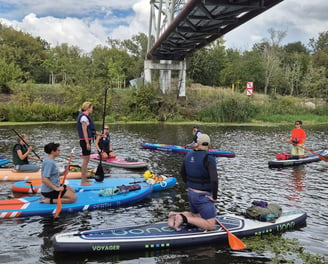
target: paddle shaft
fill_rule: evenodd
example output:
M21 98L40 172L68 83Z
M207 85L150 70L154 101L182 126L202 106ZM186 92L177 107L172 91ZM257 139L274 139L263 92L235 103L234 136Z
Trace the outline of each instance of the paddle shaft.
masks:
M61 184L63 187L65 182L68 174L70 165L73 157L74 151L74 147L71 151L67 166L65 169L64 176ZM57 201L57 205L56 210L54 216L54 218L58 217L60 213L62 208L62 204L61 197L62 191L60 191L58 195Z
M316 155L322 160L326 162L328 162L328 157L326 157L317 153L316 152L306 148L300 145L298 145L295 143L294 143L287 139L282 138L281 136L278 136L276 137L286 142L301 148L311 153Z
M16 134L24 143L27 147L30 147L21 135L19 135L17 131L14 129L12 129ZM32 151L39 160L40 158L40 161L42 161L39 155L32 149Z

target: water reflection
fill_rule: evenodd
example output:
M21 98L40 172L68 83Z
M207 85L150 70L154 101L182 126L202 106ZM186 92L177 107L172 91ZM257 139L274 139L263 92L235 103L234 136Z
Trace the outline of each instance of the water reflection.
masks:
M0 244L0 260L9 263L114 263L197 263L265 263L270 257L258 255L254 252L231 252L226 244L211 245L189 249L152 252L138 252L106 256L53 256L51 238L55 233L118 226L124 224L133 225L165 220L169 211L182 211L188 208L185 187L178 174L183 158L181 154L147 150L139 147L140 141L181 145L191 142L191 125L170 125L163 123L158 125L150 124L127 124L111 125L113 145L116 154L121 157L134 157L147 161L151 170L155 173L178 177L178 184L171 190L153 194L151 198L136 204L120 208L102 211L82 212L62 216L58 219L36 217L20 219L0 219L0 230L2 237ZM259 199L279 203L283 208L292 207L303 208L309 215L306 227L294 232L288 232L283 236L298 238L309 252L323 254L328 251L327 235L328 213L327 209L328 193L328 164L323 162L313 163L303 166L280 169L268 169L267 162L275 157L276 153L290 151L290 145L276 139L275 135L289 133L289 127L231 127L217 126L213 124L201 128L212 137L213 147L236 152L236 159L218 158L219 189L217 209L219 213L243 213L253 200ZM76 137L75 124L46 124L48 125L15 126L16 131L29 135L30 143L41 157L43 153L43 146L50 141L60 142L63 152L58 159L58 164L65 165L72 147L79 147ZM328 145L327 126L311 127L311 135L306 142L312 149L322 149ZM10 157L15 136L10 127L0 127L0 153ZM128 170L104 166L105 172L109 177L142 177L145 170ZM0 183L0 199L12 198L11 183ZM81 164L80 156L75 154L73 164ZM96 167L99 162L91 160L90 165Z

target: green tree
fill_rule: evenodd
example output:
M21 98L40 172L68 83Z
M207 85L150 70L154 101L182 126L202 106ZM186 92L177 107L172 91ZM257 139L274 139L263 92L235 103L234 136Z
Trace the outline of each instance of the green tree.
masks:
M282 50L280 44L282 40L286 35L286 31L277 31L271 28L268 31L270 35L270 39L264 40L259 44L255 44L253 49L257 50L262 54L262 58L264 65L265 73L265 77L264 94L268 94L269 85L275 81L279 81L278 77L281 70L280 68L281 64L282 56L283 55Z
M220 80L221 71L225 68L226 64L226 54L223 39L219 39L214 42L207 47L195 52L189 60L188 63L188 69L187 71L190 78L195 82L200 83L204 85L213 85L217 86L221 85Z
M34 38L28 34L0 24L0 57L5 59L7 63L12 63L18 66L21 70L23 74L22 78L24 81L31 80L35 82L44 82L47 78L47 77L42 64L45 59L47 58L49 46L47 43L39 38Z
M13 62L9 63L8 64L4 58L0 58L0 91L5 93L9 93L10 89L9 88L9 83L12 82L21 82L22 72L19 67L14 64Z

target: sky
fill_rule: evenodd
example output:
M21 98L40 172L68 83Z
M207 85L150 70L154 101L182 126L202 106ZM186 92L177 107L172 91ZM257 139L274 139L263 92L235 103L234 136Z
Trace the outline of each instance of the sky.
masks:
M106 45L107 38L116 39L130 39L134 35L141 33L148 34L150 7L150 0L0 0L0 23L7 25L28 33L35 37L39 37L54 46L64 43L79 47L85 52L89 52L98 45ZM300 41L306 46L311 38L317 39L320 33L328 30L328 0L284 0L284 1L242 25L227 33L224 37L226 47L237 49L242 51L251 49L254 44L271 37L267 30L271 28L277 31L285 31L286 35L281 44L285 44Z

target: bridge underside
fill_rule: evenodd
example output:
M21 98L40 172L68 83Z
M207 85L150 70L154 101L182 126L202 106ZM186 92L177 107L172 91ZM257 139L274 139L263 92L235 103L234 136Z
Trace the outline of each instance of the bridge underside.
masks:
M195 51L205 46L211 42L270 8L284 0L190 0L176 17L150 49L147 54L147 59L152 60L182 60Z

